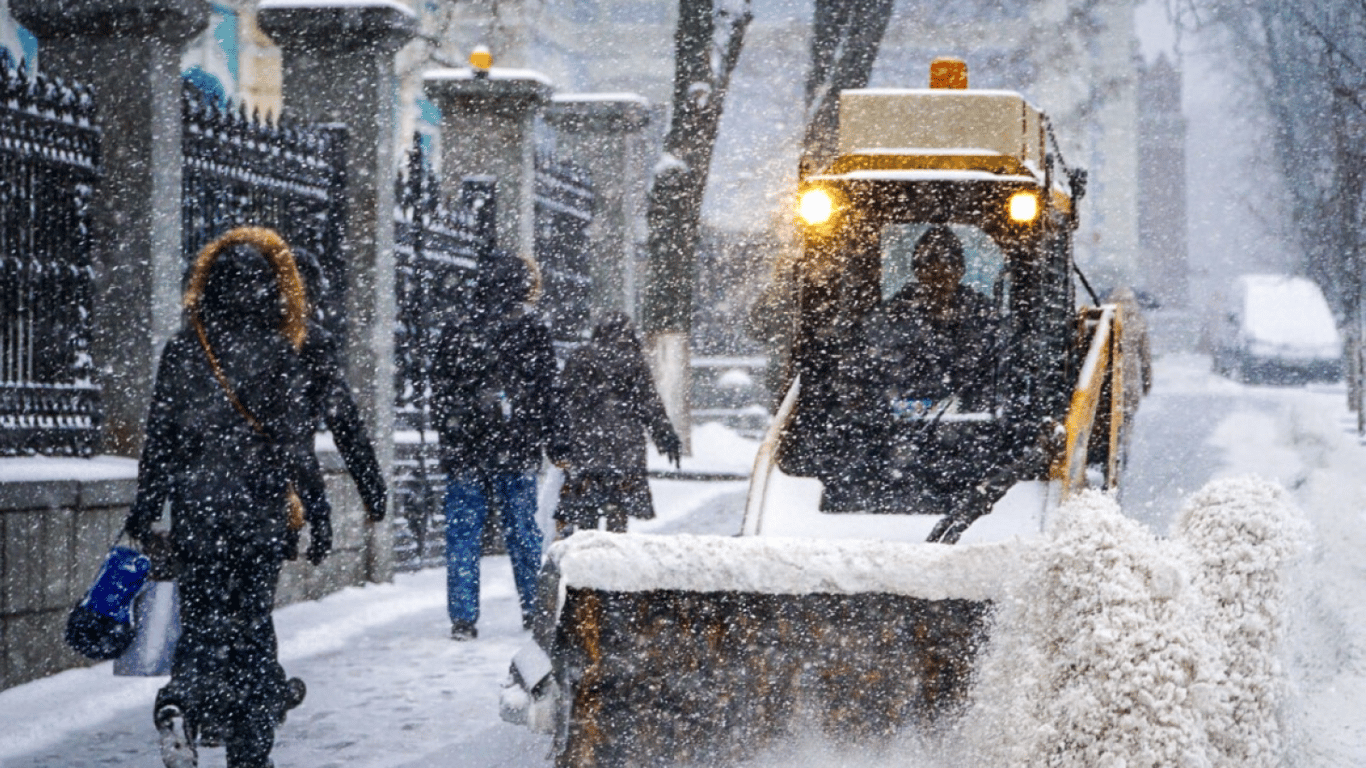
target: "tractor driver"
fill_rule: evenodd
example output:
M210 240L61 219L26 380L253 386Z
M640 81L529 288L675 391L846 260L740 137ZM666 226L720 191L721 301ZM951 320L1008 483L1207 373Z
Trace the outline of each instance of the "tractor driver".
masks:
M961 282L966 271L963 244L947 225L933 225L917 240L911 265L916 277L870 312L862 325L862 364L857 366L865 443L876 466L867 468L877 477L886 511L945 514L931 535L931 541L954 542L973 520L988 512L1014 481L1006 448L985 437L992 432L973 428L971 414L992 412L996 406L996 374L1000 351L1000 318L991 300Z

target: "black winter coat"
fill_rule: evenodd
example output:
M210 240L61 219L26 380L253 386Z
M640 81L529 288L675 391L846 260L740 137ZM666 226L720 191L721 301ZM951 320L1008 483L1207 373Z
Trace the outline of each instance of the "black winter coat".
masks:
M311 406L314 424L320 416L332 434L337 448L349 473L355 481L361 498L372 521L382 520L386 511L387 488L374 448L341 368L335 338L318 324L310 323L307 337L300 353L309 372L307 399Z
M521 306L494 320L461 318L445 325L440 334L432 371L433 407L445 471L456 474L472 471L499 473L529 473L538 470L552 420L555 361L549 333L541 318L531 309Z
M654 518L652 498L646 476L646 431L661 450L677 452L678 441L633 332L622 339L602 338L596 332L594 339L570 354L561 376L558 397L560 410L549 452L551 459L567 468L555 515L556 520L584 528L596 528L598 517L607 514L610 530L624 530L624 520L613 524L614 514L644 519Z
M959 409L976 411L992 407L998 354L998 318L989 299L961 284L952 297L949 311L942 316L929 312L923 286L912 282L868 315L863 324L864 349L859 362L864 368L862 379L871 408L886 408L899 398L936 401L955 394L963 401Z
M162 514L163 503L170 502L172 545L181 562L245 558L276 562L284 556L287 534L286 488L293 482L310 521L329 518L330 511L313 450L314 425L307 399L309 373L302 357L277 335L226 344L209 329L209 337L224 373L244 407L259 421L266 434L257 432L227 396L213 372L194 330L187 327L170 339L163 350L147 422L145 443L139 465L138 492L126 525L130 532L146 531Z
M642 353L632 346L594 341L582 346L570 354L560 378L559 395L561 416L556 425L551 458L558 463L565 463L575 470L594 472L644 475L646 471L646 432L659 447L675 440L673 429Z

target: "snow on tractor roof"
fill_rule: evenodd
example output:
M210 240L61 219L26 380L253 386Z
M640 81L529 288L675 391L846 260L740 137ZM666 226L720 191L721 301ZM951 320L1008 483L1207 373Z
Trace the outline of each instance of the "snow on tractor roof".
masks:
M893 151L910 154L942 154L947 151L971 155L991 153L1014 158L1037 175L1041 175L1045 148L1045 117L1018 92L998 90L935 89L857 89L841 93L839 154L846 155Z

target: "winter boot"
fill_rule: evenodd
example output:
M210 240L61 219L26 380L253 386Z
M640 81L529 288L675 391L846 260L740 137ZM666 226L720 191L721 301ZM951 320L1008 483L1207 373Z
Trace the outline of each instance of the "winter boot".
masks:
M464 621L457 621L452 624L451 633L451 639L459 641L463 641L476 639L478 634L477 629L474 622Z
M166 768L197 768L197 751L193 740L188 733L184 715L178 706L171 704L159 708L154 717L154 722L159 734L161 755Z

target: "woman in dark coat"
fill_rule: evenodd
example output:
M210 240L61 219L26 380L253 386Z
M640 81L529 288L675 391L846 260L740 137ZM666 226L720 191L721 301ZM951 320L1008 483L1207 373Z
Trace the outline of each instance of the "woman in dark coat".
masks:
M306 338L306 301L292 255L283 240L269 229L238 227L203 249L194 265L185 297L186 325L165 344L159 365L139 468L138 494L124 527L137 541L155 541L151 526L170 504L170 543L178 574L182 633L175 652L170 683L158 692L154 713L167 766L196 766L195 744L226 744L229 768L268 768L274 733L286 710L303 699L302 681L287 680L279 662L271 614L278 578L292 530L310 523L309 559L317 565L330 550L330 514L316 462L311 460L314 426L307 402L309 371L300 351Z
M599 517L606 516L608 531L625 532L627 516L646 520L655 516L646 476L645 434L647 430L658 450L677 466L682 445L667 416L645 360L640 340L625 313L609 313L594 328L590 342L571 352L560 378L561 411L550 458L567 471L555 516L557 527L597 528Z

